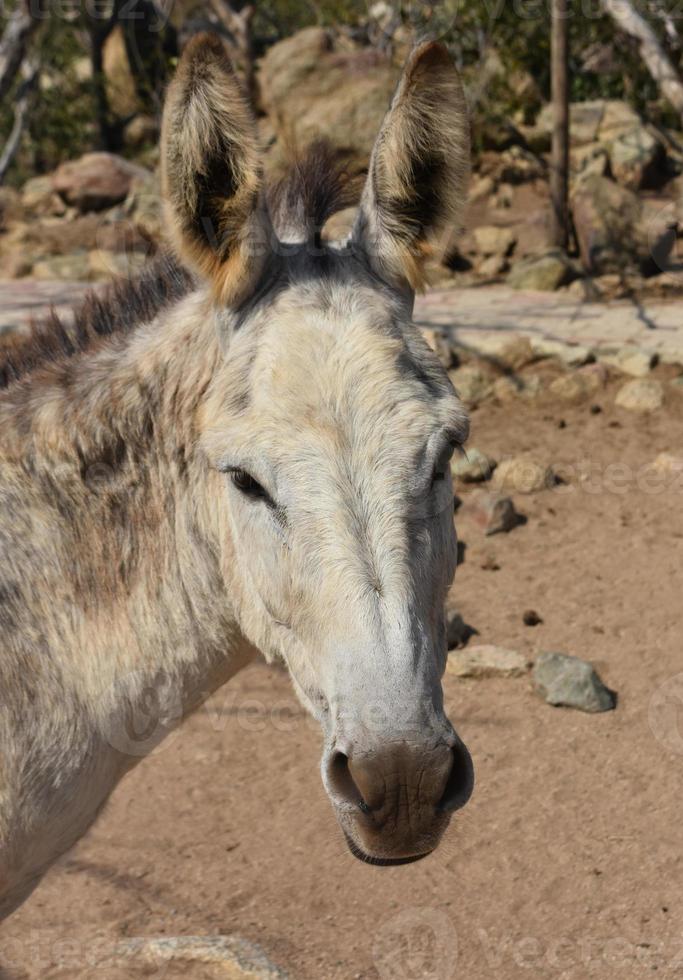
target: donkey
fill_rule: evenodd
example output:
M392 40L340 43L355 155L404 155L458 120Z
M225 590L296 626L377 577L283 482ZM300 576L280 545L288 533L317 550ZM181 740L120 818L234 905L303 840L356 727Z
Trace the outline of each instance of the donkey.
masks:
M453 813L469 799L474 781L471 757L444 713L441 684L446 654L444 602L457 563L449 457L467 439L468 419L442 366L411 321L414 292L424 284L426 256L459 221L468 171L468 120L461 85L444 46L426 41L411 53L378 136L353 230L344 242L324 242L319 229L341 203L340 183L318 148L273 191L264 184L254 123L220 40L203 34L189 42L167 95L162 130L162 172L169 230L177 259L165 261L134 284L118 286L63 321L54 316L0 359L0 911L5 917L25 899L51 864L87 831L120 779L142 757L128 728L141 717L153 720L150 746L258 654L284 660L299 698L323 728L322 780L352 854L377 866L421 859L435 849Z

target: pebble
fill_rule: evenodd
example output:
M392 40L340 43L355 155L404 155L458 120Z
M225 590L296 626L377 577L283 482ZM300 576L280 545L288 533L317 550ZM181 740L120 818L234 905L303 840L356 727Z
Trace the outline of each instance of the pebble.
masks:
M459 677L518 676L525 674L529 668L529 662L523 655L517 652L493 645L469 646L465 649L455 651L449 655L447 663L447 673Z
M523 456L509 458L499 463L493 477L493 484L499 489L528 494L552 487L556 482L555 475L551 467L530 457Z
M593 361L595 356L593 349L582 345L566 343L565 342L542 338L533 338L532 345L535 353L540 357L557 359L569 367L579 367Z
M533 609L529 609L524 611L522 618L525 625L532 627L543 623L543 620L539 614Z
M481 490L469 495L465 503L463 513L467 514L485 533L487 537L499 533L507 533L522 524L526 523L526 517L517 511L510 497Z
M469 407L474 407L484 400L490 395L492 386L490 377L479 368L473 365L465 365L448 373L460 399Z
M663 452L658 455L651 464L649 468L662 475L679 475L683 474L683 456L678 456L667 452Z
M661 382L653 379L634 379L623 385L619 390L616 397L615 404L628 410L641 413L650 413L662 407L664 398L664 389Z
M458 611L454 610L447 613L447 645L449 650L462 648L477 631L466 622Z
M463 454L454 456L451 463L451 471L453 476L465 483L471 483L482 482L489 479L497 465L496 461L475 447L465 449Z
M642 378L648 375L657 362L657 354L634 346L625 346L615 351L598 351L598 357L599 361L635 378Z
M551 705L570 707L590 713L602 712L613 709L616 704L616 695L606 687L591 664L576 657L556 652L544 652L536 660L533 670L533 682L535 690Z
M550 385L548 390L551 395L560 400L569 403L579 403L591 397L604 387L607 377L606 369L602 366L590 364L571 372L558 376Z

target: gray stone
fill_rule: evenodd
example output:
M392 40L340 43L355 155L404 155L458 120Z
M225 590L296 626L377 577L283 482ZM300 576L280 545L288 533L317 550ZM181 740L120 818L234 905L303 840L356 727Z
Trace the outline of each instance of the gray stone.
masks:
M35 262L33 267L32 274L35 279L42 280L67 280L82 281L89 280L90 274L89 254L85 251L74 253L47 257Z
M475 365L465 365L455 370L450 372L449 376L459 396L466 406L474 407L491 395L492 385L490 377Z
M447 645L449 650L459 649L465 646L471 636L476 635L476 630L466 623L459 612L454 610L447 613Z
M576 273L571 262L560 249L552 249L544 253L528 257L514 264L507 278L508 285L516 289L524 289L542 291L554 291L567 284L576 277Z
M549 488L555 485L555 475L551 467L529 456L518 456L509 458L499 463L493 477L493 483L498 489L527 494Z
M536 355L542 357L555 358L569 367L578 367L588 363L594 359L594 353L592 348L578 344L571 344L556 340L540 337L532 338L532 346Z
M497 465L496 461L475 447L470 447L465 450L463 454L454 456L451 463L451 472L454 477L465 483L473 483L482 482L489 479Z
M675 231L665 209L641 200L635 193L607 178L595 175L587 178L572 192L571 209L582 263L587 271L597 275L608 273L623 273L626 268L634 267L643 274L650 274L667 267L668 259L675 242Z
M507 256L513 251L517 240L515 235L510 228L496 226L481 226L473 230L473 235L478 252L485 256Z
M528 660L520 653L493 645L476 645L450 653L448 658L446 672L452 675L460 677L473 677L478 678L492 676L512 677L524 675L529 668Z
M576 657L556 652L544 652L536 660L533 670L533 681L535 690L551 705L570 707L592 713L614 709L617 697L602 682L592 665Z
M510 497L482 490L468 495L463 506L463 513L468 516L489 536L499 533L506 533L526 522L526 518L517 511Z
M654 352L645 350L634 346L628 345L615 350L597 350L597 356L599 361L611 366L624 373L637 378L646 377L657 362L657 356Z
M660 381L653 379L643 379L639 378L628 382L619 389L615 401L616 405L631 411L642 413L650 413L662 407L664 399L664 386Z

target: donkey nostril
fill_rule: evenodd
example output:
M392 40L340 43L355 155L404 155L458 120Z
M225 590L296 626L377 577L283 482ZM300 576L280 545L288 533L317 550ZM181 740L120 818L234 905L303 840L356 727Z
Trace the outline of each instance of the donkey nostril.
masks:
M453 812L463 807L471 796L474 784L474 772L471 757L468 751L462 743L458 743L451 749L452 757L451 768L442 797L437 805L437 809L447 812Z
M328 775L329 786L335 794L345 802L357 806L365 813L369 812L369 808L355 782L352 775L348 757L342 751L336 751L329 762Z

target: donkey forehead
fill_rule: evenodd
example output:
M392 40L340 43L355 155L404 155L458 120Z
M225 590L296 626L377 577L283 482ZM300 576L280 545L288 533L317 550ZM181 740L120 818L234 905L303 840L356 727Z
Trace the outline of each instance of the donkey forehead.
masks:
M408 310L392 294L357 283L322 282L292 286L277 296L236 333L226 367L225 384L231 418L225 421L238 443L245 438L253 445L275 441L280 445L300 443L307 431L311 438L338 447L361 440L364 446L380 433L384 441L393 431L399 438L422 441L436 429L448 427L461 442L467 435L467 417L442 366L411 323Z

